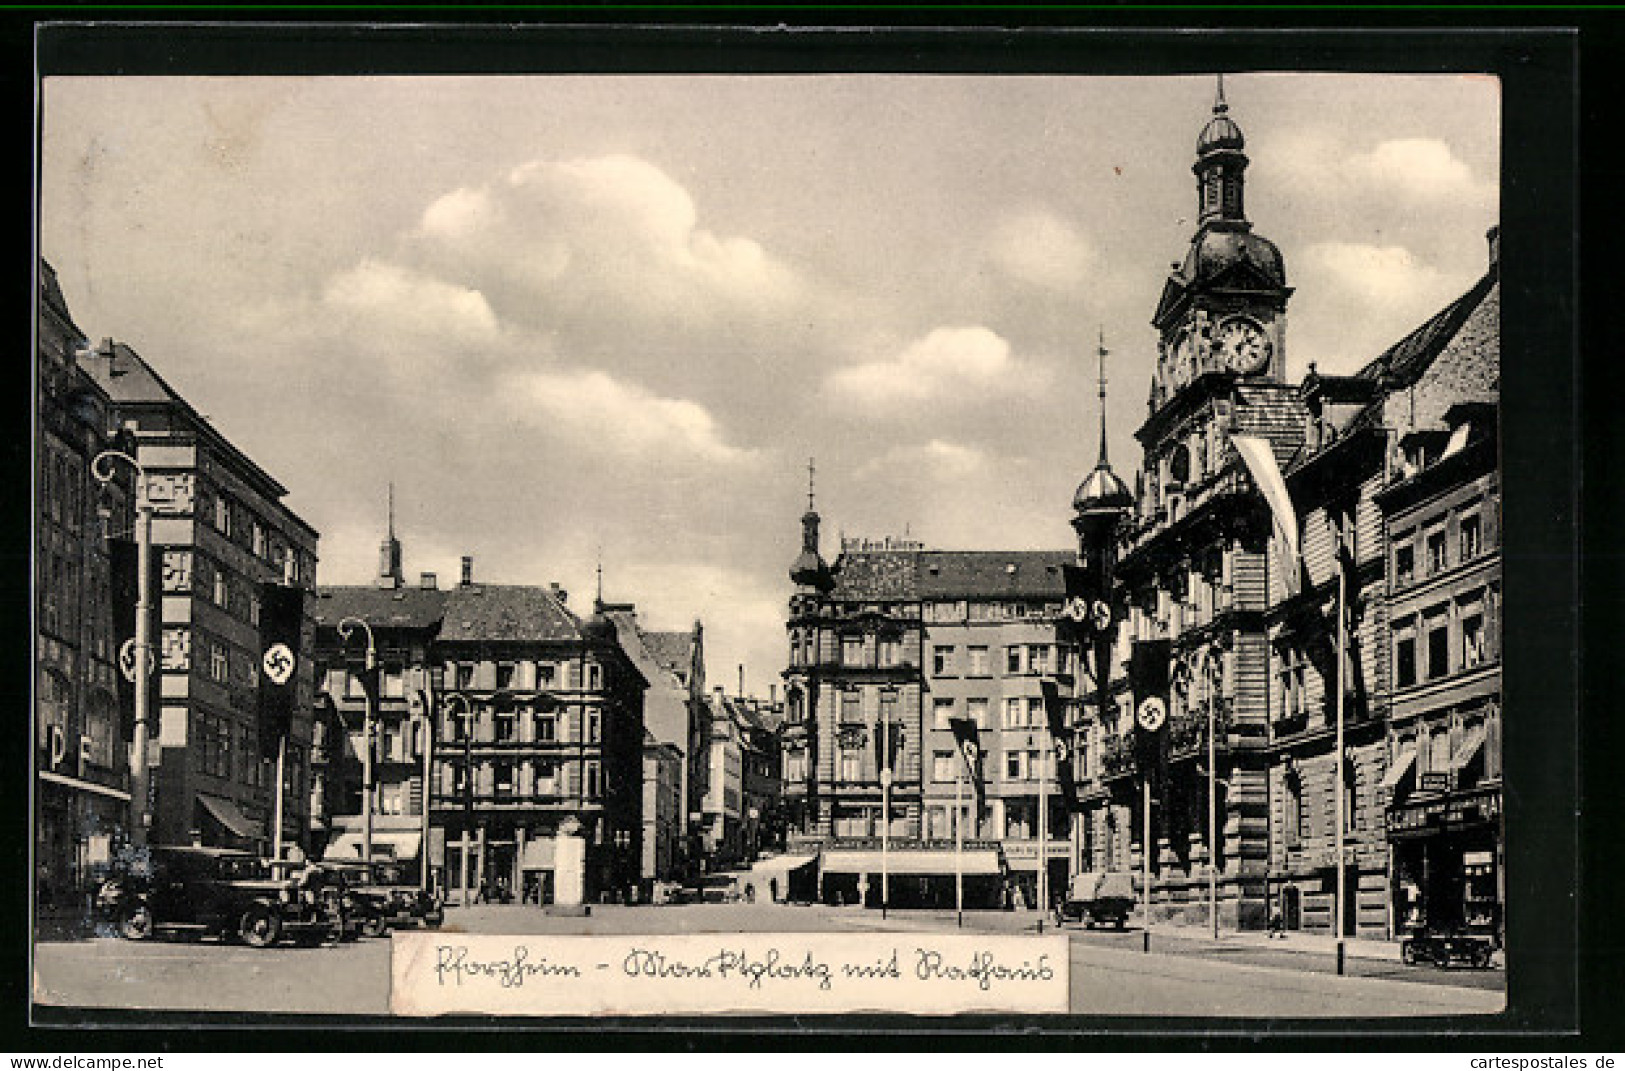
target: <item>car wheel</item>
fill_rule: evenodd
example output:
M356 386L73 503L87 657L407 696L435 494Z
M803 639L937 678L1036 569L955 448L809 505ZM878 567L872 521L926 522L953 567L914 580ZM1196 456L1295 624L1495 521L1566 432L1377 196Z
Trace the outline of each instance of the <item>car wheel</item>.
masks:
M120 935L129 940L145 940L151 937L154 931L154 920L150 907L143 902L126 906L120 914L118 928Z
M266 948L276 944L281 935L282 927L280 918L270 910L262 906L256 906L245 911L241 918L239 926L239 934L244 942L252 947Z
M384 936L387 931L387 923L381 914L369 914L363 918L361 925L361 931L365 936L374 938Z

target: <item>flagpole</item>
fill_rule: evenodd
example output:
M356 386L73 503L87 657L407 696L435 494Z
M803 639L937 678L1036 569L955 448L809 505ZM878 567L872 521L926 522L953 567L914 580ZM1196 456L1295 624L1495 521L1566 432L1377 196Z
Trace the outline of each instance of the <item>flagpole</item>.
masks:
M963 884L962 861L963 835L962 829L964 772L962 770L956 774L956 801L954 822L955 846L955 884L957 925L963 927Z
M1347 573L1342 553L1338 553L1337 658L1335 712L1336 723L1335 738L1336 763L1334 769L1335 812L1335 893L1336 967L1339 976L1345 973L1345 930L1346 896L1345 837L1346 811L1344 765L1345 760L1344 721L1344 708L1346 661L1346 631L1345 610L1347 595ZM1340 530L1338 537L1341 552L1342 534Z
M1151 942L1150 930L1151 926L1151 809L1152 801L1150 775L1148 769L1142 776L1144 806L1142 854L1143 890L1143 951L1149 954Z
M889 760L890 742L890 728L886 727L887 738L885 742L888 755L888 763L882 774L883 813L881 826L882 840L881 850L882 876L882 919L886 919L889 900L889 830L891 809L890 804L891 785L893 776Z
M1208 699L1208 845L1209 898L1211 929L1214 940L1219 937L1217 906L1216 783L1216 711L1217 697L1210 692Z
M1048 842L1047 829L1047 765L1044 754L1040 753L1038 796L1038 856L1037 889L1039 914L1037 928L1039 933L1043 932L1044 916L1048 906L1047 846ZM1050 750L1053 754L1053 738Z
M272 859L280 860L283 856L284 792L286 745L286 734L279 734L275 774L276 784L273 813L274 830ZM263 763L259 768L263 771Z

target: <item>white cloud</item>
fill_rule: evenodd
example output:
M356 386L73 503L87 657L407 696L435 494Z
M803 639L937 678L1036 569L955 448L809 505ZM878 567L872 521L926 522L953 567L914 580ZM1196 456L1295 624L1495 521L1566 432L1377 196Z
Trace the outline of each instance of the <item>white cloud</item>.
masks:
M1408 249L1398 246L1377 246L1357 243L1325 242L1310 246L1307 252L1309 267L1327 276L1331 283L1347 290L1358 301L1375 304L1385 309L1407 309L1415 305L1434 303L1436 295L1448 287L1448 282L1437 268L1421 262Z
M754 452L726 444L714 417L702 406L690 400L657 396L638 384L626 382L596 370L518 372L507 377L499 392L515 420L565 435L582 448L587 458L604 449L621 457L648 461L683 459L734 465L750 461Z
M890 472L906 472L941 481L957 481L980 475L987 471L990 459L986 453L980 449L939 439L933 439L923 444L898 445L865 463L854 473L858 478L867 478Z
M826 389L837 398L873 412L914 407L924 403L961 404L981 397L1031 391L1047 378L1041 369L1013 358L1009 342L985 327L939 327L889 358L846 367L833 372L826 381Z
M1093 249L1070 224L1047 210L1030 209L1008 216L998 224L989 238L989 252L994 263L1005 273L1019 281L1043 288L1063 291L1076 287L1084 281L1094 260Z
M1494 186L1476 179L1468 165L1455 156L1450 146L1442 140L1426 138L1406 138L1383 141L1370 151L1351 156L1344 174L1348 181L1371 184L1381 190L1422 202L1467 201L1475 204L1488 200L1493 204Z
M357 346L375 351L407 347L410 353L394 353L395 359L450 350L465 353L494 349L505 343L505 331L483 295L476 290L428 276L386 261L369 259L330 278L323 291L321 315L329 320L325 327L331 337L351 339Z

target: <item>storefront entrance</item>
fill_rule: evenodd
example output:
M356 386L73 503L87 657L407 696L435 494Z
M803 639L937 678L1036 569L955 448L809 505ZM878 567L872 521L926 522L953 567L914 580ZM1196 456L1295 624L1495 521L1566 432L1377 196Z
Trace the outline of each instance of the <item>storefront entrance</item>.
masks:
M1502 916L1500 885L1499 823L1481 820L1486 813L1499 817L1499 795L1491 797L1431 801L1389 811L1389 832L1394 851L1393 916L1397 932L1408 932L1424 927L1434 930L1464 930L1499 934ZM1477 821L1461 821L1469 815Z

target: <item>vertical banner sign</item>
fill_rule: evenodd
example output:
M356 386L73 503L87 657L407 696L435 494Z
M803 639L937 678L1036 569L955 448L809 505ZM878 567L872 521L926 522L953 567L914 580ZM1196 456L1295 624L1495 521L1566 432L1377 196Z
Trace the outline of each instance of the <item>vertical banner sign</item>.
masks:
M261 754L267 757L275 757L280 739L289 732L292 721L304 606L303 589L272 583L261 584L261 648L259 654L259 721Z
M969 777L974 789L979 823L981 811L985 804L985 786L983 781L981 760L982 750L979 738L979 731L974 719L960 717L950 718L950 725L962 756L967 766Z
M1134 703L1136 755L1142 773L1156 783L1166 762L1167 730L1170 683L1169 678L1170 644L1167 638L1135 642L1132 649L1130 667L1130 685Z
M1066 711L1066 700L1060 695L1057 683L1046 678L1040 682L1052 746L1054 751L1057 782L1067 814L1075 810L1076 796L1076 787L1073 763L1071 730L1067 724Z
M121 737L127 742L133 737L137 664L135 642L139 580L139 549L136 541L116 538L109 541L110 563L110 596L113 608L117 666L117 696L119 708ZM156 716L159 692L159 668L157 656L159 641L158 597L149 590L148 709ZM150 576L155 582L159 576L160 550L153 548Z

